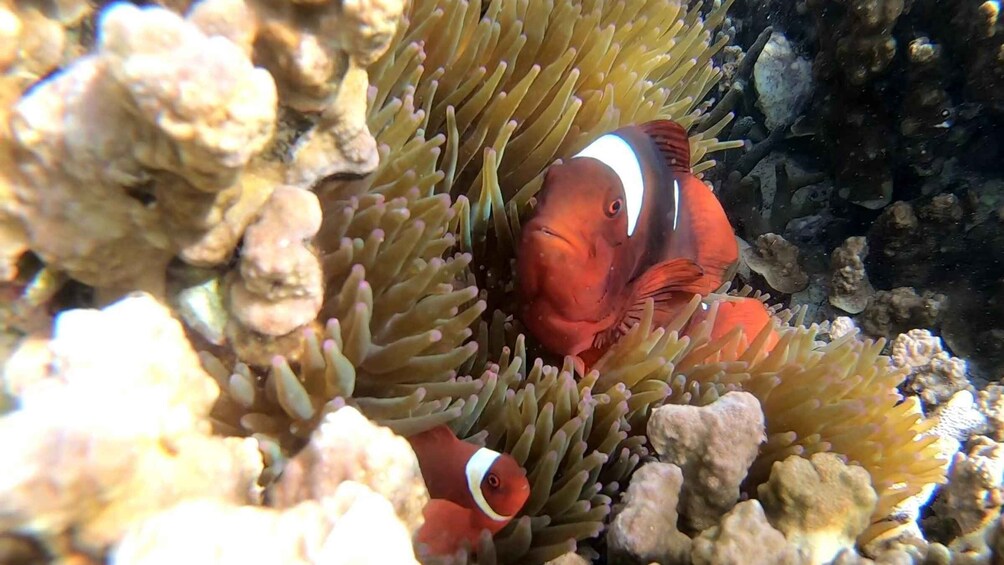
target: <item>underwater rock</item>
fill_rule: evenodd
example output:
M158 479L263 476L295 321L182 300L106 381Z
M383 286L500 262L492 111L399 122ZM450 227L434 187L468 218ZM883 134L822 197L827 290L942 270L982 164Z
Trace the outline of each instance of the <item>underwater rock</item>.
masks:
M808 555L803 551L790 544L781 532L773 528L767 520L762 507L757 500L748 500L739 503L724 515L720 523L705 530L693 540L692 565L800 565L808 562Z
M780 235L770 233L759 236L756 240L754 245L744 249L742 256L751 269L764 277L771 288L782 293L791 294L803 290L808 286L809 278L799 263L799 251L798 247L788 242Z
M142 565L168 563L211 563L217 565L241 565L251 563L279 563L295 565L322 564L410 564L417 565L408 530L395 514L390 502L364 485L346 480L323 499L305 501L284 510L228 504L222 501L206 499L183 502L132 527L112 552L112 561L117 565Z
M739 487L758 453L760 444L766 439L763 413L756 397L746 392L733 391L725 394L713 403L703 407L674 405L661 406L653 411L647 427L647 434L661 461L677 465L682 469L684 480L679 507L681 516L688 528L699 531L717 524L719 520L739 499Z
M846 240L843 245L834 250L831 256L831 275L829 300L830 304L848 313L857 314L865 310L875 292L865 271L864 260L868 253L867 240L863 237L851 237Z
M837 456L831 453L815 453L808 459L795 455L775 464L768 482L758 486L758 497L771 524L783 533L790 542L809 553L811 563L818 565L832 561L842 549L854 549L856 537L869 526L877 500L868 471L856 465L847 465Z
M354 408L343 406L323 415L307 446L286 463L281 476L269 493L273 505L281 509L287 509L305 501L323 499L334 494L343 483L350 481L363 485L390 501L398 516L412 535L420 528L423 522L422 511L429 498L417 459L407 440L388 429L373 424Z
M911 287L902 287L887 291L878 291L859 318L862 330L873 336L890 338L914 328L928 328L936 326L945 303L945 296L927 291L920 295Z
M212 277L207 280L179 291L174 299L178 313L187 326L210 343L217 345L222 345L227 342L225 332L229 317L225 302L223 290L224 285L219 277Z
M679 467L668 463L650 462L636 470L624 495L624 508L615 516L607 533L608 559L610 564L630 565L655 561L662 563L686 563L691 547L691 539L677 530L679 496L685 479Z
M799 56L782 33L774 31L754 65L754 82L757 93L757 105L765 115L767 128L771 130L789 125L799 116L812 91L812 67L810 61Z
M906 390L921 397L926 407L936 406L948 400L957 392L965 389L974 390L967 377L967 366L965 360L953 357L943 349L941 339L931 334L929 330L915 329L900 335L892 342L891 365L909 370L905 383Z
M70 547L99 558L133 523L188 498L207 498L234 504L256 503L261 489L255 484L264 464L254 439L210 436L209 412L220 390L202 368L181 327L167 309L147 294L132 295L102 310L68 310L57 316L54 336L48 345L50 356L33 369L44 375L21 392L18 409L0 419L0 436L5 446L5 466L12 471L0 487L0 532L29 531L57 555Z

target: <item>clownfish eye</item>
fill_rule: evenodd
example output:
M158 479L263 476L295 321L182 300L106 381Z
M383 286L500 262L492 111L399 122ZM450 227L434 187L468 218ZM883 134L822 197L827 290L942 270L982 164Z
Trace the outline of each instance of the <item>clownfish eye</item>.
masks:
M623 200L620 198L618 198L609 203L606 213L608 217L613 217L617 215L621 210L623 206Z
M490 473L487 478L488 485L492 488L498 488L500 485L500 480L497 474L493 473Z

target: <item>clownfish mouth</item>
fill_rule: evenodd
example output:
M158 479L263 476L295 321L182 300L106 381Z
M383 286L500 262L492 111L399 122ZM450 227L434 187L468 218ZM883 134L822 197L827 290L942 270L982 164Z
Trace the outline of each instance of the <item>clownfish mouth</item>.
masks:
M549 227L545 226L541 226L536 230L546 235L563 241L569 245L574 246L573 242L565 236Z

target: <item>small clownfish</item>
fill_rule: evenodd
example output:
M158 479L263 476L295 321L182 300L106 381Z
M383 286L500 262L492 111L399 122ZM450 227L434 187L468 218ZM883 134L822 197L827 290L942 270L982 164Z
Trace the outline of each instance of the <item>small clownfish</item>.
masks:
M530 495L530 486L525 472L511 455L502 453L459 440L447 425L441 425L408 438L415 453L431 499L423 511L425 521L417 536L417 542L427 545L426 550L435 555L453 554L466 539L475 548L482 529L488 529L493 535L503 528L522 508Z
M738 248L731 225L711 189L691 173L689 139L683 127L672 121L660 120L616 130L600 137L568 161L548 168L534 215L523 227L517 258L520 318L536 339L552 353L595 358L640 320L647 298L654 299L657 326L668 323L695 294L706 294L717 289L738 258Z

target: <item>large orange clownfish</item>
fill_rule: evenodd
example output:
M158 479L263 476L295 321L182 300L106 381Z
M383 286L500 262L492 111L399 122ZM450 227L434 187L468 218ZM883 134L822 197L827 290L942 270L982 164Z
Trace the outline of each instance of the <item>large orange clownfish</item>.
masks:
M425 545L426 551L434 555L454 554L467 540L474 548L483 529L494 534L503 528L522 508L531 493L525 471L511 455L475 445L458 439L447 425L441 425L408 438L416 455L430 498L423 512L425 521L415 541Z
M523 227L517 259L521 319L533 336L554 353L595 358L640 320L647 299L654 300L657 326L667 324L695 294L706 294L717 289L738 258L738 248L731 224L712 190L691 172L689 140L685 130L674 121L660 120L616 130L599 137L577 155L548 169L533 217Z

